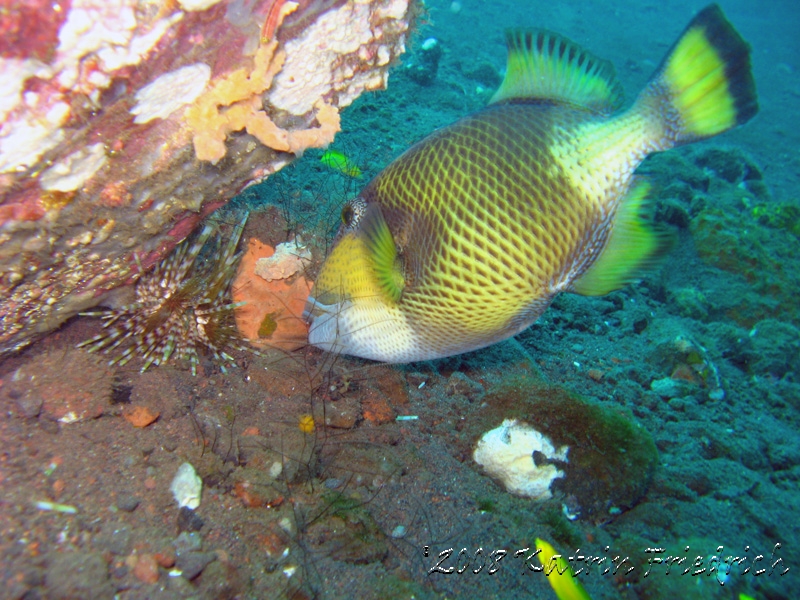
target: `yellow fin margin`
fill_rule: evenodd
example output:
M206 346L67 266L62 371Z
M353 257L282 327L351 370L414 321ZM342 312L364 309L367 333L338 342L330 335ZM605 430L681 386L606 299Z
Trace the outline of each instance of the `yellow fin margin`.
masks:
M603 113L611 113L622 104L622 89L616 77L613 65L594 56L563 36L543 30L510 29L506 33L508 54L506 75L500 87L492 98L491 103L511 100L538 98L570 103Z
M572 284L571 291L588 296L603 295L620 288L635 280L648 270L656 266L673 245L674 237L670 232L656 228L645 214L649 212L651 186L644 178L636 177L627 195L620 204L608 242L600 255L586 272Z

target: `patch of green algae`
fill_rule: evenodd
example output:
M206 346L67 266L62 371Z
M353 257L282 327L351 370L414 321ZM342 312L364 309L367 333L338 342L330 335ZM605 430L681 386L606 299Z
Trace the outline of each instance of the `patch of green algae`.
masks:
M498 426L497 419L515 419L525 422L548 437L556 447L569 446L568 463L558 465L566 474L565 478L556 479L551 489L562 493L574 503L582 516L602 521L621 510L634 506L644 495L652 479L658 460L658 452L650 433L636 422L631 414L617 407L590 401L570 392L564 388L548 384L532 376L513 376L489 391L484 399L489 423L483 421L480 426L486 430Z

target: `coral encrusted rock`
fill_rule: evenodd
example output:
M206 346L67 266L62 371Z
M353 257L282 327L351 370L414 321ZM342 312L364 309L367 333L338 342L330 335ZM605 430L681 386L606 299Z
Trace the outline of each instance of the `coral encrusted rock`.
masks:
M140 264L145 270L158 262L193 231L202 219L248 185L265 180L307 148L328 145L339 128L339 113L364 91L385 87L388 67L404 49L416 0L183 0L150 3L140 0L74 0L55 4L41 0L8 0L0 13L0 355L22 347L76 313L98 304L107 291L138 278Z

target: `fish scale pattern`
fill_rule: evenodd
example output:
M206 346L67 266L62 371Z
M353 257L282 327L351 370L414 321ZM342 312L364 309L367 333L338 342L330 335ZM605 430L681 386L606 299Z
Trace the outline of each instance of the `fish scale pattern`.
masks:
M549 302L553 283L562 280L577 258L597 216L590 214L596 203L588 202L572 182L576 174L565 174L549 152L555 137L565 132L562 109L537 103L509 103L494 105L447 128L406 153L386 169L362 194L368 202L380 202L395 240L408 240L401 252L416 253L425 259L399 299L423 343L447 353L478 344L487 345L531 324ZM589 118L592 114L571 110L580 118ZM554 127L555 118L560 120L560 127Z

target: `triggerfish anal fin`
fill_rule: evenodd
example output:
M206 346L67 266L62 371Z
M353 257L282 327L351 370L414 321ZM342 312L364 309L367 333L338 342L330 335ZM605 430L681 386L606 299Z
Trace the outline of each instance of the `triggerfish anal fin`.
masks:
M572 283L570 291L589 296L605 295L634 281L659 264L672 247L675 239L673 232L656 226L652 223L652 208L651 187L648 181L642 177L636 177L627 194L620 203L611 233L605 247L600 255L586 272Z
M379 289L393 302L397 302L401 296L405 283L398 257L397 247L379 205L373 204L367 208L361 222L361 228L359 233L370 257Z
M621 106L623 95L612 64L596 57L561 35L543 30L510 29L506 33L508 52L506 76L490 103L505 101L537 98L578 105L607 115Z

